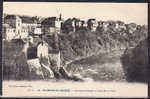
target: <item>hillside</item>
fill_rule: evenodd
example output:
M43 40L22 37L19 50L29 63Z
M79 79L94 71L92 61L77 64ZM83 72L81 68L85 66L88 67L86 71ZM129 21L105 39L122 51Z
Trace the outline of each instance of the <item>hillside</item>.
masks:
M95 55L93 55L89 57L74 61L67 65L67 70L71 73L75 75L82 76L80 77L86 80L86 78L89 79L96 81L125 81L126 77L124 74L124 69L123 71L122 65L120 61L120 57L121 57L123 53L123 49L122 51L113 51L110 53L106 53Z
M88 30L81 30L77 32L72 32L68 34L60 34L59 37L58 42L59 40L59 49L61 53L62 57L61 56L63 63L64 63L68 61L73 60L77 58L87 57L93 55L105 52L110 52L114 50L119 50L128 48L133 47L134 47L142 40L147 38L147 30L145 26L141 26L141 28L137 29L132 33L127 32L131 29L126 28L128 29L120 31L118 30L113 30L113 32L109 26L107 31L101 31L91 32Z
M147 82L148 80L148 51L147 40L142 40L137 46L133 48L129 48L124 51L125 50L119 50L113 51L106 53L102 53L97 55L93 55L88 57L73 61L67 65L67 70L71 73L80 77L86 80L87 78L88 80L90 79L94 81L120 81L139 82Z
M127 62L120 61L120 58L126 48L135 47L143 40L147 38L147 30L146 26L139 26L134 32L130 33L129 32L130 29L128 28L125 30L112 30L112 27L108 27L106 31L101 31L91 32L87 30L82 29L76 32L71 32L67 34L63 33L62 33L58 35L57 34L49 36L45 36L44 35L43 40L48 43L49 47L50 48L56 51L60 51L61 57L61 65L66 68L69 72L74 74L78 74L85 77L89 77L96 81L124 81L127 76L126 72L124 67L122 67L122 63L120 62L123 62L123 66L129 66L131 65L126 64ZM15 79L22 80L27 79L31 76L29 73L29 69L27 63L27 61L22 52L22 49L24 45L21 41L13 42L14 41L7 42L9 41L3 41L3 57L4 75L4 79ZM33 40L38 42L41 39L37 38ZM127 57L129 56L124 56Z

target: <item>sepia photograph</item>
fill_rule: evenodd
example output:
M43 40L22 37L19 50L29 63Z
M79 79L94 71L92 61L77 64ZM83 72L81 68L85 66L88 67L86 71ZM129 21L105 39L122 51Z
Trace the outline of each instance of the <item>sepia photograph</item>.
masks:
M3 85L2 89L3 93L3 97L75 97L111 97L148 98L148 3L111 3L67 2L3 2L2 32L2 55L3 77Z

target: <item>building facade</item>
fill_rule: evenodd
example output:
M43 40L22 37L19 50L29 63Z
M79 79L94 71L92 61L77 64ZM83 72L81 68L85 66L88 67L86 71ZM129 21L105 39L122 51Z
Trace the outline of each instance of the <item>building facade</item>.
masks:
M7 15L4 17L3 30L3 39L9 40L13 39L17 39L20 38L18 39L27 38L29 34L30 33L34 33L34 31L39 33L39 30L34 30L39 26L41 25L39 24L34 20L36 19L31 19L33 18L25 16L13 15Z
M4 39L8 40L20 38L26 38L28 35L28 29L26 27L22 27L22 20L19 16L13 15L7 15L4 19L3 29Z
M48 45L49 44L42 42L38 44L37 47L37 56L38 58L43 57L47 57L48 55Z
M63 20L62 22L61 14L59 18L55 17L49 17L43 20L41 23L42 30L45 35L51 35L57 33L58 35L61 31L61 27Z

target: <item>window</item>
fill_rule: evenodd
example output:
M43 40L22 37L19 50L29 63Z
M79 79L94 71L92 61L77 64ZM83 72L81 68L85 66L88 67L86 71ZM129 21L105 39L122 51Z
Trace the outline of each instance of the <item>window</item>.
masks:
M15 32L15 30L12 31Z

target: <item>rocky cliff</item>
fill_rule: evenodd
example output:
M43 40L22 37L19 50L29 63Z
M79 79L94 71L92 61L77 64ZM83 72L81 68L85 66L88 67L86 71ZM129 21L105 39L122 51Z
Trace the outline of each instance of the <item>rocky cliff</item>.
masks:
M148 67L148 40L146 39L147 40L142 40L137 46L131 49L132 48L126 49L126 50L122 56L121 61L122 59L123 68L128 81L136 82L134 81L143 82L147 82L148 80L148 70L149 72Z

